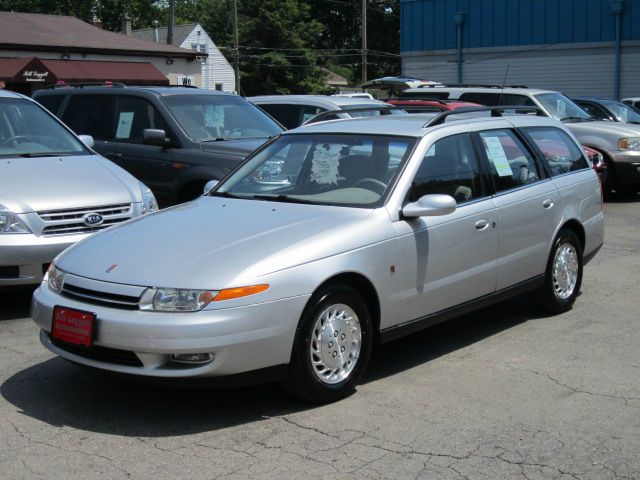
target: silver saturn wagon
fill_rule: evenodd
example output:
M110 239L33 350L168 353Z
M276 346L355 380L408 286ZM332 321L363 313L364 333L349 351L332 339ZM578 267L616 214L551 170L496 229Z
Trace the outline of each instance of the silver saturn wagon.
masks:
M546 312L559 313L571 308L579 291L584 265L603 244L603 215L599 182L573 135L559 121L526 115L501 116L501 108L477 107L493 116L457 119L457 111L431 116L393 116L327 121L285 132L258 150L224 181L198 199L99 233L58 256L33 298L31 315L41 330L40 341L51 351L75 363L124 374L171 379L224 377L246 381L280 380L288 391L315 402L333 401L351 393L366 368L374 343L388 341L507 297L529 292Z
M21 285L39 284L52 259L67 247L97 231L157 209L155 198L148 188L122 169L94 152L54 117L33 100L15 93L0 90L0 288ZM90 145L94 142L89 136L83 139Z

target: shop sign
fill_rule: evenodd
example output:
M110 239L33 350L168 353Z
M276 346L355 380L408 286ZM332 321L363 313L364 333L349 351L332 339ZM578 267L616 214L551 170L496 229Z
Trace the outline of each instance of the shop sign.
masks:
M47 78L50 72L48 71L42 72L34 70L24 70L23 75L25 81L30 82L44 82Z
M177 85L184 86L191 86L195 85L193 76L190 76L184 75L182 76L178 76L177 79Z

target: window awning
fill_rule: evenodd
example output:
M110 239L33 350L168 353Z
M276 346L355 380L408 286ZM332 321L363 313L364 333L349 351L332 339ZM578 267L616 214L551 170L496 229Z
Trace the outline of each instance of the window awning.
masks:
M169 85L169 80L153 64L145 62L128 62L42 59L33 57L31 58L0 58L0 80L7 82L46 84L111 81L142 85Z

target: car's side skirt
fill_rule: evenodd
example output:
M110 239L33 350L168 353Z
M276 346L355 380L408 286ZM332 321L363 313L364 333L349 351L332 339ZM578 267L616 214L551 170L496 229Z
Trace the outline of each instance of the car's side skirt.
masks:
M450 319L510 298L541 287L544 283L544 275L540 275L533 278L499 291L464 303L408 322L381 330L380 334L379 343L385 343L397 339L401 337L446 321Z

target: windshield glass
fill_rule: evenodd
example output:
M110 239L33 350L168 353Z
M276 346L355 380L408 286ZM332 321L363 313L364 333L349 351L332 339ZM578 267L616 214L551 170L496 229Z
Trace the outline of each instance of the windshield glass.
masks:
M630 123L640 123L640 113L633 108L621 102L611 101L602 101L603 104L609 108L616 118L623 122Z
M0 158L23 156L72 155L80 155L89 153L82 143L78 140L55 119L32 101L20 98L0 98Z
M547 112L554 118L558 120L588 120L592 119L591 115L589 114L576 104L564 95L557 93L535 94L536 99L540 102Z
M257 138L266 138L280 133L283 129L261 110L242 98L229 95L170 95L162 98L176 120L186 132L188 136L197 141L206 141Z
M212 195L218 195L265 200L362 207L375 207L381 205L412 149L415 139L411 138L375 135L334 134L283 135L260 151L225 181Z

